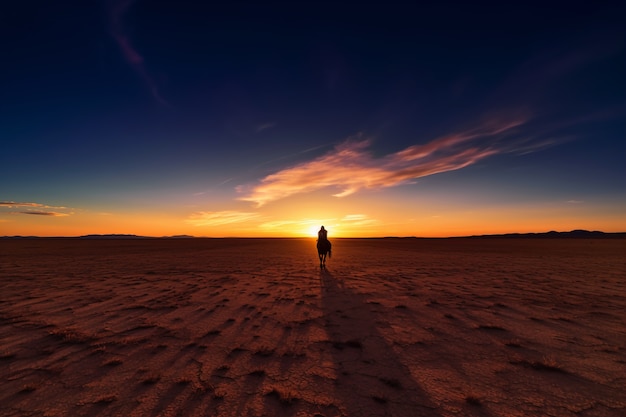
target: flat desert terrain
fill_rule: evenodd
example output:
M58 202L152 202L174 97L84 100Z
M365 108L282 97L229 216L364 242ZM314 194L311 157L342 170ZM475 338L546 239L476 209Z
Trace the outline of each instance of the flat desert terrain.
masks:
M0 239L0 415L5 416L612 416L626 416L626 240L617 239L333 239L333 256L320 271L314 239L155 239L133 240L39 239Z

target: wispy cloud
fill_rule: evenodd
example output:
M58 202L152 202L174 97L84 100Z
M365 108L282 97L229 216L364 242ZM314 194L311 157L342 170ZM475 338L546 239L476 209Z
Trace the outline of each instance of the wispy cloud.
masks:
M372 219L368 216L364 214L351 214L345 216L341 219L341 223L345 223L346 225L353 226L361 226L370 225L376 223L376 220Z
M61 217L68 216L73 213L68 213L60 211L50 211L44 209L63 210L71 210L66 207L60 206L51 206L39 203L31 202L0 201L0 208L19 209L25 209L20 211L11 211L10 214L21 214L45 216Z
M134 47L129 36L127 35L125 27L123 23L124 17L135 0L114 0L109 10L110 31L111 35L118 45L126 60L133 69L140 77L155 100L162 105L169 106L169 103L163 98L157 85L153 78L149 73L146 67L143 57Z
M45 216L61 217L68 216L68 214L64 213L55 212L41 211L21 211L20 214L34 215Z
M262 124L258 126L257 125L256 131L257 133L262 131L268 129L272 128L276 126L276 123L270 122Z
M9 208L28 207L45 207L43 204L30 202L24 202L4 201L0 201L0 206L9 207Z
M235 223L245 222L260 217L258 213L231 211L226 211L208 212L197 212L192 214L187 220L187 222L195 226L218 226Z
M328 223L336 219L299 219L297 220L278 220L268 221L263 223L259 225L259 228L266 230L284 230L286 229L291 230L295 228L306 229L312 226L317 226Z
M259 207L270 202L296 194L332 187L339 190L333 196L344 197L363 189L375 189L395 186L417 178L464 168L492 155L514 150L517 142L501 143L504 138L510 137L525 121L520 119L506 122L490 122L473 129L442 137L425 144L410 146L398 152L379 158L374 157L367 151L371 144L369 140L360 138L350 139L340 144L327 154L310 161L268 175L257 184L250 187L241 186L237 187L238 191L245 194L240 200L253 202Z

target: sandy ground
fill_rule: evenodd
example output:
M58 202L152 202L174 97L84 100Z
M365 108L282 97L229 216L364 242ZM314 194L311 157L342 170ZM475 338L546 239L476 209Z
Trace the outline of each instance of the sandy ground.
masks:
M333 240L334 250L326 271L319 270L314 239L247 239L113 240L37 239L0 241L0 416L581 416L626 416L626 240L456 239Z

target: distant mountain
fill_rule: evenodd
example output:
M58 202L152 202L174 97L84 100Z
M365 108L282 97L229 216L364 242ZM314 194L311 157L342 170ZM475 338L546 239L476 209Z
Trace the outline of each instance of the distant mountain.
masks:
M78 237L81 239L146 239L147 237L130 234L88 234L90 235L85 235Z
M626 232L616 233L607 233L599 231L575 230L567 232L562 232L552 231L541 233L515 233L491 235L482 235L468 236L472 238L597 238L605 239L608 238L626 238Z

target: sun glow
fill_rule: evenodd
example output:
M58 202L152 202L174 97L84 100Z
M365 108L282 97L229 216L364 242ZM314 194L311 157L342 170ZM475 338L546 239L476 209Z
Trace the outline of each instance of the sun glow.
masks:
M311 225L310 225L308 229L308 236L315 237L317 237L318 229L319 231L319 226L315 224Z

